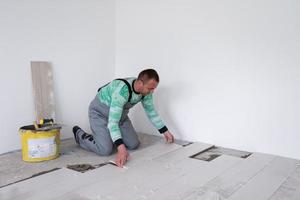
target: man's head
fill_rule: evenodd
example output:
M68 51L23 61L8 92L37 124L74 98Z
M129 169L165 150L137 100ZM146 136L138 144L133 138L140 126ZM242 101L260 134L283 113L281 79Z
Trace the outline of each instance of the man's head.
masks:
M137 84L137 88L136 88L138 92L139 92L144 96L149 95L147 94L152 93L157 86L159 82L159 76L157 72L153 69L147 69L142 71L141 71L138 76L138 78L136 82Z

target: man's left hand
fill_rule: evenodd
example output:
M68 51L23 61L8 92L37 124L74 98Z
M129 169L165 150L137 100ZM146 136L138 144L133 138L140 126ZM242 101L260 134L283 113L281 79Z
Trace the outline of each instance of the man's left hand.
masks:
M173 143L174 141L174 137L169 131L165 131L167 132L163 133L166 141L168 143Z

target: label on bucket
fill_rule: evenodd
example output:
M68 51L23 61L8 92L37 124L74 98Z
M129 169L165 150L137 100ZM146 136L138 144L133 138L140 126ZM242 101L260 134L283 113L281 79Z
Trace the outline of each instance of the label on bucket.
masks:
M37 139L28 139L28 157L31 158L44 158L46 157L53 156L56 154L56 150L57 144L56 146L55 136L53 136L53 137Z

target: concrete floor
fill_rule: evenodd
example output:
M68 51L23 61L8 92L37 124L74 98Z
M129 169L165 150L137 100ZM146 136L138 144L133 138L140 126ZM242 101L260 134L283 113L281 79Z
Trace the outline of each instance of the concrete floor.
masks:
M21 151L15 151L0 155L0 187L28 178L38 173L51 170L55 168L62 168L68 165L78 164L82 164L84 163L94 165L108 161L114 159L115 156L113 155L107 157L103 157L99 156L94 153L86 151L79 147L72 138L61 141L61 155L56 159L48 161L43 162L31 163L22 161L22 155ZM155 136L143 134L139 134L139 138L141 143L139 150L143 149L154 144L162 142L162 138Z
M138 150L130 152L131 159L126 165L129 169L122 169L111 165L107 165L82 173L65 168L68 165L85 163L95 165L114 159L114 155L107 157L101 157L81 149L71 140L62 141L62 155L57 159L50 161L38 163L26 163L22 161L20 151L0 155L0 199L6 200L11 199L76 199L80 200L93 199L113 199L117 200L122 199L179 199L194 200L199 199L220 200L224 199L237 200L300 200L300 161L282 157L254 152L246 158L224 155L217 157L209 162L189 157L212 147L212 145L203 143L195 143L187 145L181 145L188 143L165 144L162 138L154 136L140 134L141 146ZM19 182L18 181L32 176L37 173L53 169L54 168L61 168L54 171Z

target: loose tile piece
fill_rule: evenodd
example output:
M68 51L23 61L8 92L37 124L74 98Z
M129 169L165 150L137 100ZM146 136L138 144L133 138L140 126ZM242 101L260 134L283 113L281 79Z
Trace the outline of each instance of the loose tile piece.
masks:
M54 100L53 81L53 75L51 66L49 62L33 61L31 63L31 72L32 76L33 90L35 106L35 111L36 119L37 121L41 119L55 119L55 104Z

